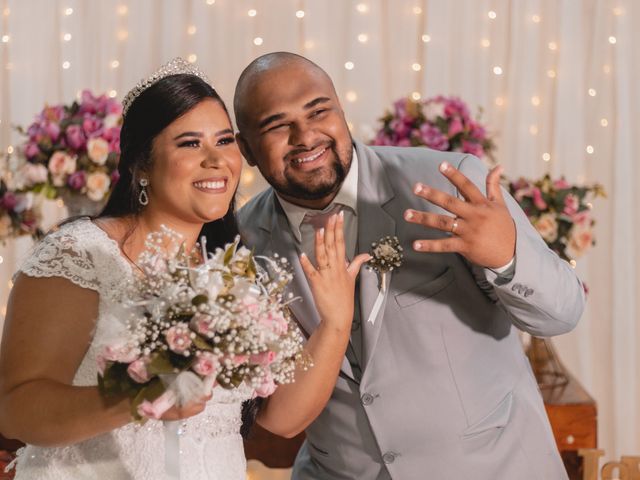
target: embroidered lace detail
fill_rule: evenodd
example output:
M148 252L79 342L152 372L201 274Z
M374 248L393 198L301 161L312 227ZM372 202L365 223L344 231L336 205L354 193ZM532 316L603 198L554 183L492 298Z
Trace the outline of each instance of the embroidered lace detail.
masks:
M50 234L34 248L32 255L22 264L21 271L32 277L63 277L82 287L99 292L99 314L92 342L74 377L73 385L93 386L97 384L97 370L96 355L113 316L111 307L124 299L128 283L134 280L130 264L122 256L116 242L88 219L81 219L63 226L57 231ZM67 447L45 448L29 445L20 451L16 463L16 480L120 479L143 480L165 480L165 433L162 422L150 420L143 425L130 424L94 438ZM240 434L242 402L252 397L253 390L246 386L233 390L215 388L211 399L202 413L183 421L180 428L179 453L181 478L192 480L246 480L246 467L242 439Z

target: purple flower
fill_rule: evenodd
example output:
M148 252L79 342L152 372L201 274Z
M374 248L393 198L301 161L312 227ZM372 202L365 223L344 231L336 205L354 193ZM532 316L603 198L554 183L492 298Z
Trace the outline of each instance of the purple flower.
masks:
M449 125L448 130L448 134L449 138L450 138L464 131L464 127L461 118L456 116L452 120Z
M395 119L391 121L389 126L393 130L395 135L397 139L405 139L409 138L411 131L411 127L407 123L399 119Z
M80 103L79 110L81 114L89 113L94 114L99 111L100 104L99 99L94 96L89 90L83 90L81 94L81 98Z
M465 140L462 143L462 152L471 154L476 156L480 158L484 155L484 150L481 144Z
M24 148L24 153L27 159L30 160L37 156L40 152L39 148L37 144L32 142L28 142Z
M85 133L88 138L100 136L102 133L102 121L97 117L89 114L85 114L83 120L82 127Z
M18 199L16 195L12 192L6 192L5 194L0 201L2 205L2 207L6 209L8 211L13 211L18 203Z
M86 184L86 175L85 171L80 170L70 175L67 181L68 186L73 190L80 191Z
M69 126L66 131L66 138L69 146L73 149L77 151L81 150L86 148L86 139L85 135L81 126L73 124Z
M112 186L113 185L114 185L118 182L120 178L120 174L118 170L117 169L112 172L110 178Z
M449 148L449 144L448 140L436 126L426 123L420 127L420 131L421 139L425 145L431 148L438 150L445 151Z

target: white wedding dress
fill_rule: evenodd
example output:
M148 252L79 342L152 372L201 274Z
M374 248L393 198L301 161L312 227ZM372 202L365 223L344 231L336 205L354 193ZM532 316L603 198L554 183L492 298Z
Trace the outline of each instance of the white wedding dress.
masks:
M252 392L249 386L229 391L216 386L213 396L202 413L180 422L172 422L174 434L168 434L161 421L148 420L143 426L131 424L82 442L60 448L45 448L29 445L18 451L15 480L67 480L71 479L112 480L158 480L178 478L186 480L246 480L246 463L240 430L242 402L251 397ZM110 321L109 304L123 300L128 279L133 275L131 265L123 258L116 242L90 220L83 218L62 226L59 230L46 236L20 268L23 273L32 277L62 277L82 287L99 292L99 315L92 342L74 377L73 386L97 386L96 353Z

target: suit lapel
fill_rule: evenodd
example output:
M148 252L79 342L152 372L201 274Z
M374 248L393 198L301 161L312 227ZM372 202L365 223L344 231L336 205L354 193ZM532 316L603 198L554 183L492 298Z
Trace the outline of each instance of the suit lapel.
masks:
M307 337L311 335L320 323L320 318L317 312L309 286L299 260L297 249L286 215L272 192L271 199L272 206L268 209L272 212L271 218L274 220L270 226L265 225L263 228L270 231L270 241L265 250L271 254L277 254L288 259L292 267L293 277L289 290L297 299L289 305L296 319L304 331ZM348 360L345 356L340 370L350 378L354 380L354 375Z
M395 220L389 212L393 203L394 193L379 158L372 150L356 142L356 149L359 161L358 188L358 252L369 252L372 243L385 236L396 234L396 225ZM364 266L360 273L360 301L363 338L363 352L364 356L363 373L371 358L378 339L383 321L386 298L373 324L367 321L379 292L378 275ZM388 296L391 274L386 274L386 290Z

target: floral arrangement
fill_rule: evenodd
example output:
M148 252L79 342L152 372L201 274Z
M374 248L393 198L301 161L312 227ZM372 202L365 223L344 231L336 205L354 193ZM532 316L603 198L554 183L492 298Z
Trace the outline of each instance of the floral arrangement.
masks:
M284 290L292 277L285 258L254 257L248 249L239 245L239 239L210 255L189 253L180 245L181 237L167 228L149 236L146 248L138 262L145 275L131 290L131 301L126 308L125 323L101 349L98 359L99 385L104 395L127 394L132 400L132 412L135 418L158 418L174 404L182 404L211 393L215 384L227 389L238 388L243 385L252 388L257 396L266 397L273 393L278 385L293 382L296 366L309 367L311 362L303 353L303 337L290 316L287 304L293 299L285 297ZM257 259L264 260L265 268L258 265Z
M414 146L425 146L436 150L461 152L473 154L481 158L485 157L493 162L494 143L480 122L481 111L476 119L471 118L467 105L460 99L456 97L437 96L421 101L416 101L409 98L403 98L393 103L393 111L389 111L380 119L382 126L371 143L375 145Z
M118 178L117 166L120 154L119 145L122 116L122 107L118 101L105 95L95 96L88 90L83 90L79 101L75 101L69 106L65 105L47 106L36 116L35 121L25 130L18 127L18 131L26 137L25 142L17 148L21 160L18 165L12 166L12 189L41 193L51 199L64 195L83 195L95 202L100 202L106 198L111 188Z
M4 242L7 238L24 235L30 235L36 237L40 237L43 233L39 227L39 210L35 205L36 198L33 193L29 192L23 193L17 193L8 189L6 183L0 179L0 242Z
M591 215L591 204L587 201L591 197L606 196L602 186L598 184L583 186L570 185L564 178L553 180L548 174L538 180L532 181L521 178L509 183L509 191L524 211L550 248L558 254L561 258L574 264L595 242L593 231L594 221Z

